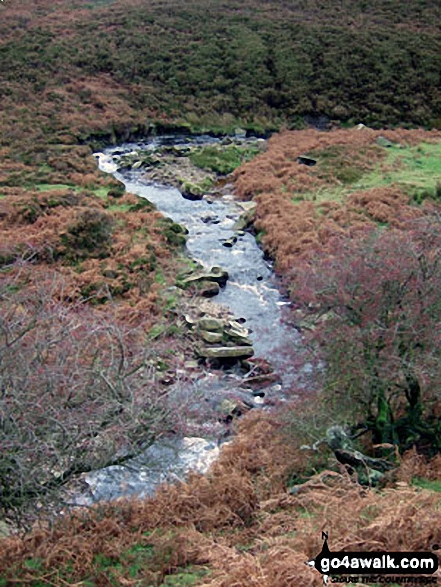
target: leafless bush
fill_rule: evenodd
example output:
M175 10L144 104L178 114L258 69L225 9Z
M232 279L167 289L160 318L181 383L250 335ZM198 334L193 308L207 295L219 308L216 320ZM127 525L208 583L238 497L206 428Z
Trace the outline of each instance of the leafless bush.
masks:
M119 463L138 453L171 426L167 396L156 381L156 362L157 348L148 343L142 325L130 330L112 317L111 306L105 314L83 304L69 306L59 301L62 284L59 277L41 278L33 288L24 287L20 276L4 279L0 287L0 512L19 518L23 511L37 504L41 505L76 474L107 465Z

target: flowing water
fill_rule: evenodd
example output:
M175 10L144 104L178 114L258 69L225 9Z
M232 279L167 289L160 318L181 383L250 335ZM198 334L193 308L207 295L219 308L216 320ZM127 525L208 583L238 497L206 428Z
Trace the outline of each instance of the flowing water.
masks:
M195 139L169 137L142 144L127 144L105 150L99 157L99 165L102 170L111 173L125 185L127 191L150 201L163 214L188 229L187 248L189 256L206 268L219 266L228 271L229 279L226 285L212 301L225 307L248 328L255 352L255 356L267 360L281 376L282 386L277 386L281 398L295 375L287 366L286 352L298 342L298 336L294 330L283 324L282 317L285 302L276 286L271 264L266 260L253 235L248 232L239 237L233 227L243 210L232 194L227 194L217 199L193 201L183 198L178 190L169 186L149 184L143 177L143 170L118 171L118 161L121 155L145 150L153 151L164 143L193 144L212 143L215 139L208 137L199 137ZM190 469L203 472L217 455L219 450L215 443L202 439L174 439L168 443L161 442L147 450L145 454L122 466L109 467L89 474L84 478L89 489L76 503L89 503L103 499L111 499L127 494L150 495L161 481L180 478ZM200 385L211 397L216 396L227 397L231 389L231 381L228 377L206 378ZM234 236L238 239L232 247L225 247L222 242ZM186 390L187 395L193 393L194 389Z
M236 234L233 227L243 210L230 194L210 204L207 200L194 201L186 200L176 188L148 184L143 181L142 170L125 172L115 172L114 176L125 184L127 191L149 200L165 215L188 229L187 249L190 256L208 269L213 266L219 266L228 271L230 277L225 288L212 301L226 306L236 317L245 319L245 325L250 331L256 356L266 359L288 379L287 368L282 356L287 345L294 344L296 337L292 330L285 327L282 322L282 308L287 302L283 300L275 284L271 265L265 258L253 235L249 233L239 237L235 245L230 248L223 246L223 242ZM120 154L125 151L139 150L139 146L123 146L106 150L101 165L105 166L114 162L114 151ZM156 147L156 143L152 142L141 147L150 150ZM206 141L212 142L214 138L206 137ZM203 136L198 143L203 142Z

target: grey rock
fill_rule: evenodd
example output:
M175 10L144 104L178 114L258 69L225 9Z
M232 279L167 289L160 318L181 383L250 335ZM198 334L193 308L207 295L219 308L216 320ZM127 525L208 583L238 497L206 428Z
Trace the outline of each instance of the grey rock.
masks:
M185 316L184 314L184 319L187 325L191 327L195 326L197 324L197 320L195 319L191 316L187 314Z
M280 376L276 373L268 373L254 376L246 379L241 383L241 387L245 387L254 390L258 393L257 391L271 386L276 383L280 381Z
M184 366L186 370L190 370L190 371L194 370L198 370L199 368L198 362L193 360L187 360L189 361L185 361Z
M206 358L220 359L227 358L247 358L253 356L254 352L253 348L249 346L236 346L232 347L203 347L199 352L199 356Z
M376 141L376 143L380 146L386 148L399 147L402 146L398 143L393 142L386 138L382 136L379 136Z
M198 272L191 275L187 277L183 280L183 284L188 285L204 281L212 281L218 283L221 287L225 286L229 276L227 271L224 270L219 267L212 267L209 271L203 272Z
M267 149L267 142L265 139L259 138L256 141L256 145L259 149L261 152L265 152Z
M216 215L212 214L208 214L206 215L201 217L201 221L206 224L217 224L221 221L219 219Z
M221 401L218 407L218 411L225 415L234 415L238 408L238 403L234 401L227 399L223 399L225 400Z
M255 219L257 205L253 202L241 202L240 206L243 210L233 227L234 230L238 231L242 231L250 227L253 223Z
M212 344L219 343L223 341L223 336L222 332L213 332L202 330L199 333L201 338L206 342Z
M181 194L183 198L192 201L197 201L202 200L203 194L203 193L196 189L191 187L186 186L181 188Z
M224 330L227 337L233 342L239 345L244 345L251 346L252 343L248 336L248 330L240 328L235 327L231 324L227 324Z
M222 333L225 325L224 321L220 319L211 317L205 317L198 320L198 325L199 329L212 332L217 332Z
M326 434L326 442L331 449L333 450L350 448L352 446L352 442L350 438L342 426L336 425L327 429Z
M239 207L242 208L243 211L251 212L252 211L256 211L257 207L257 204L253 201L244 201L242 202L238 202Z
M237 241L237 237L235 236L233 236L223 241L222 245L227 248L230 248L234 246L234 245Z
M213 297L219 294L220 288L219 284L217 282L211 281L203 281L201 282L200 283L199 290L199 294L204 297Z

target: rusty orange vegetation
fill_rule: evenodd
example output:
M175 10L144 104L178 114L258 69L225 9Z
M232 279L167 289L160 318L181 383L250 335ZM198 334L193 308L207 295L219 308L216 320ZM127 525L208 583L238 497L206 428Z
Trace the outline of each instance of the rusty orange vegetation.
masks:
M360 231L380 223L397 228L403 227L406 220L419 217L430 211L430 204L425 202L422 206L414 206L400 187L394 185L349 193L340 201L322 201L313 195L321 190L343 186L337 172L353 165L360 171L370 171L385 157L386 149L378 148L376 141L381 135L391 141L408 145L441 140L441 133L437 131L409 130L393 130L375 131L365 127L361 129L339 130L321 132L313 130L297 131L286 131L273 136L269 141L268 150L234 172L236 193L244 200L254 199L258 205L256 228L263 232L262 242L265 249L276 261L278 269L283 272L289 269L297 258L306 256L316 249L325 250L330 239L337 234L355 235ZM309 167L298 162L297 157L321 151L330 147L338 149L340 167L334 174L331 168Z
M23 538L17 537L4 540L0 552L0 574L8 578L19 567L21 585L35 577L33 569L22 564L30 558L42 560L47 570L45 576L58 586L58 569L69 563L71 578L79 581L96 576L97 585L108 585L108 579L96 571L96 555L102 555L121 562L120 555L136 544L153 549L153 556L136 577L147 584L160 585L164 577L183 567L194 565L207 569L210 573L196 584L208 587L289 587L293 585L322 586L322 577L305 565L305 561L318 554L321 548L321 530L329 531L332 549L401 551L436 550L441 542L441 529L439 523L439 494L408 485L415 474L438 479L441 472L441 460L438 456L428 465L413 452L404 456L400 470L390 481L390 486L380 492L361 487L344 472L324 471L314 476L293 496L287 492L286 481L290 474L304 470L311 455L295 446L287 444L274 420L264 414L251 412L242 423L234 443L226 447L208 475L192 477L186 484L165 488L152 499L141 501L120 501L115 504L59 521L51 528L40 528ZM120 568L122 585L127 576Z
M161 310L157 305L160 286L155 282L156 268L160 268L166 278L172 279L176 262L175 255L168 244L161 223L162 215L153 209L130 211L131 206L134 210L139 201L134 195L126 194L118 199L109 197L107 203L88 190L60 189L41 191L7 187L2 189L5 195L0 201L0 228L2 235L0 255L4 265L20 259L29 259L27 282L27 287L55 269L62 278L62 289L59 293L61 299L68 302L90 297L104 301L110 296L118 300L118 311L124 321L133 324L139 319L148 317L152 324ZM94 228L94 221L110 233L95 244L85 241L84 249L79 249L77 232L84 225ZM17 267L22 276L24 267Z

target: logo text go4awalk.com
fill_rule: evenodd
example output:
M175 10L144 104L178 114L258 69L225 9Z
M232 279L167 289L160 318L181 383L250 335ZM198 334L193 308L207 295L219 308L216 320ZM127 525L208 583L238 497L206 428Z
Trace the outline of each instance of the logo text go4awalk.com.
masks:
M306 563L320 572L323 576L324 586L328 583L330 577L332 583L340 582L349 583L359 582L366 584L377 582L381 584L388 584L427 585L436 583L436 579L432 577L421 577L421 575L432 575L438 568L438 557L430 552L386 552L382 551L360 552L331 552L328 545L328 536L327 532L322 532L323 546L319 555ZM361 575L361 577L351 577L355 575ZM376 576L374 581L372 574ZM411 577L407 575L419 575Z

